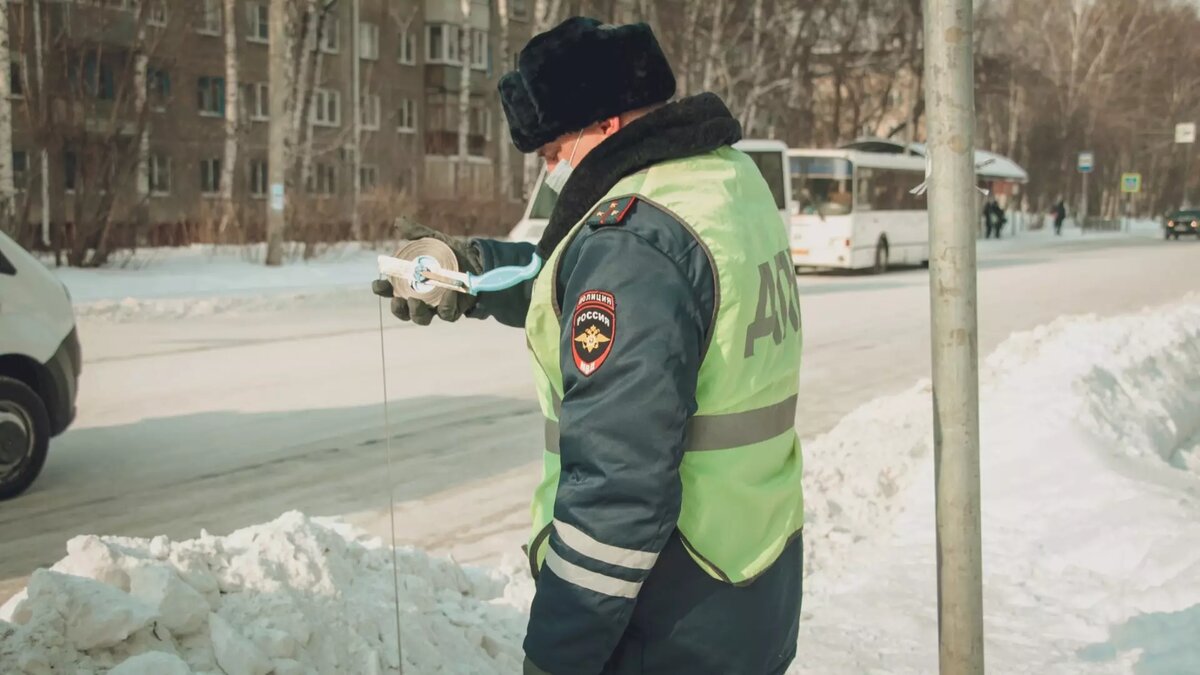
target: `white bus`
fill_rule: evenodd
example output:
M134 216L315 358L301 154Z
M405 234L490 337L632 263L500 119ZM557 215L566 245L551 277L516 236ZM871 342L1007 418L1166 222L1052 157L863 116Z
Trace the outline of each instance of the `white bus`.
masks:
M851 269L870 269L878 273L886 272L891 264L925 264L929 261L928 213L925 195L914 195L911 191L925 180L926 162L924 145L912 144L906 154L902 145L883 140L867 139L833 150L790 150L789 155L792 193L796 201L790 220L792 255L796 268L809 267ZM991 187L1027 182L1028 174L1011 160L987 151L977 151L976 158L980 182Z
M893 263L922 264L929 259L928 218L924 196L913 195L910 191L924 180L925 159L919 156L875 153L852 150L793 150L789 152L792 188L797 203L791 219L792 262L798 267L857 269L871 268L882 273Z
M748 154L759 168L772 193L783 224L788 225L789 213L793 211L792 185L788 178L788 148L782 141L768 140L745 140L737 142L734 147ZM509 234L509 240L538 243L547 225L558 196L544 185L544 168L535 185L534 198L529 200L522 218Z

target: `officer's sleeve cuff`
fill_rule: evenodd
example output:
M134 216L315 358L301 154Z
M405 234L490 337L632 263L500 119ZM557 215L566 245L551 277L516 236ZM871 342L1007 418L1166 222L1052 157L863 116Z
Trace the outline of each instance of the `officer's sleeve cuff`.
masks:
M526 657L524 663L522 675L551 675L548 672L543 670Z

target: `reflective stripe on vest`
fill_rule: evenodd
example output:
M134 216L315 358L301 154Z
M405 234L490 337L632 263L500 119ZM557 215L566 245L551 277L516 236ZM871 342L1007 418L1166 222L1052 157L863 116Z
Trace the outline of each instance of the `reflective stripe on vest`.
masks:
M721 450L750 445L769 440L793 431L798 399L796 395L773 405L738 413L696 416L688 419L684 452L696 452ZM559 424L556 420L545 419L545 450L553 454L560 454L560 435ZM561 415L561 402L555 395L554 402L555 415Z

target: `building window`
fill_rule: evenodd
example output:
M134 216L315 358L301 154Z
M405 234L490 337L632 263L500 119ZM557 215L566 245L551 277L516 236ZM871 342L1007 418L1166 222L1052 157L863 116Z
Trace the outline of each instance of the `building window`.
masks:
M199 77L198 82L198 110L202 116L225 116L225 85L224 78L214 77Z
M313 106L313 122L318 125L332 127L340 126L341 121L340 110L340 92L336 90L319 88L314 91Z
M360 190L363 192L371 192L377 189L378 185L378 178L379 172L378 167L371 165L365 165L360 167Z
M426 30L426 62L433 64L443 64L456 65L461 64L461 56L459 52L459 27L448 24L428 24Z
M171 93L170 75L163 69L150 67L147 72L147 98L150 108L155 112L164 112L170 99Z
M198 33L210 35L221 35L223 26L222 17L223 12L221 4L221 0L202 0L201 14L197 31Z
M379 26L372 23L363 22L359 24L359 55L361 59L376 60L379 58L379 43L380 35Z
M399 39L398 62L404 65L416 65L417 42L418 42L416 34L410 31L407 31L399 34Z
M154 0L151 5L147 19L147 24L151 26L160 27L165 27L167 24L167 10L165 0Z
M410 194L415 192L416 185L415 170L410 167L402 167L397 169L396 180L396 192L403 194Z
M74 192L77 186L78 168L78 155L73 151L65 151L63 155L63 171L64 189L68 192Z
M309 193L327 196L335 194L337 190L336 179L336 168L333 164L319 163L313 167L313 172L309 177L307 188Z
M17 54L10 54L10 96L13 98L23 98L25 94L25 84L23 74L23 57Z
M12 152L12 158L11 156L14 185L15 189L20 190L24 190L27 185L29 170L28 152L21 150L17 150Z
M94 98L105 100L112 100L115 96L115 75L110 64L98 60L94 54L89 54L84 58L82 78L79 71L79 61L75 58L71 58L68 64L68 79L73 90Z
M371 131L376 131L380 129L381 106L381 99L379 95L375 94L364 94L360 104L360 125L362 130Z
M152 195L161 196L169 194L171 190L171 162L169 157L159 154L152 154L149 159L149 188Z
M221 160L217 158L201 160L200 167L201 192L206 195L212 195L220 193L221 165Z
M270 112L269 85L265 83L250 83L242 85L241 103L240 109L251 121L268 121Z
M268 190L268 163L264 160L251 160L248 167L249 173L249 184L250 194L256 198L265 198Z
M402 98L399 102L397 117L397 131L404 133L415 133L417 129L417 113L415 100L407 98Z
M333 54L339 52L340 46L340 22L337 16L330 15L325 18L321 31L321 37L319 42L320 48L323 52Z
M488 60L488 48L487 31L475 30L471 34L472 41L471 48L471 64L474 69L487 70Z
M248 26L247 41L267 44L269 41L269 8L265 3L259 2L252 2L247 5L248 19Z
M480 106L471 106L469 113L469 134L477 136L483 136L485 140L491 141L491 111L488 107Z
M528 17L528 5L527 0L509 0L509 4L510 14L512 18L520 20L526 20Z

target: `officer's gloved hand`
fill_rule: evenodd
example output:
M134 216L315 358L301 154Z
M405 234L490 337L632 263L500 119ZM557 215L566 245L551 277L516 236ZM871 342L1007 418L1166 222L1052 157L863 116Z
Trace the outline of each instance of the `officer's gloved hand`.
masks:
M420 300L394 297L394 290L389 280L382 279L372 282L372 291L377 295L391 299L391 311L398 319L424 326L430 325L435 314L444 321L455 322L476 304L476 297L467 293L447 292L439 306L433 307ZM444 243L454 252L460 271L477 275L483 272L480 256L468 240L457 237L452 237L406 219L398 220L396 233L398 238L410 241L425 238L434 238Z

